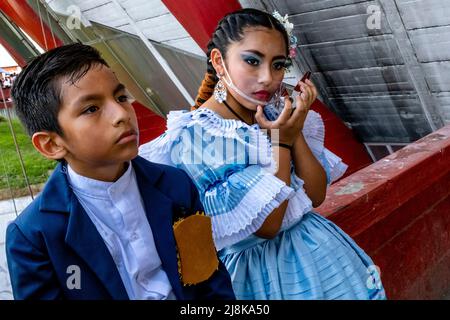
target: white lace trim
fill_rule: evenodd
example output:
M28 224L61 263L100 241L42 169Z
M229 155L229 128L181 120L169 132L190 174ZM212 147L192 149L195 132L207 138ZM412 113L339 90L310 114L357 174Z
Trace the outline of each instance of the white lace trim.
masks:
M330 171L329 173L330 175L330 184L335 181L342 177L348 168L348 165L345 164L340 157L339 157L330 151L328 149L324 148L324 156Z
M328 167L330 178L330 183L335 181L341 177L344 174L348 167L342 160L342 159L324 147L325 131L325 127L321 115L314 111L310 110L305 121L304 127L302 132L308 145L313 153L319 161L323 161L321 157L323 155L327 164L322 163L322 165Z
M256 125L250 126L241 121L232 119L224 119L210 109L202 108L189 112L183 110L179 111L171 111L168 115L166 132L158 138L141 146L138 153L151 161L156 158L164 163L169 164L174 163L166 156L161 156L161 154L169 154L174 142L179 141L183 129L198 125L205 132L215 137L223 137L236 140L237 142L249 147L250 150L256 146L262 150L268 150L265 152L257 152L258 158L258 163L266 170L272 174L276 172L276 162L274 161L271 144L266 134ZM238 129L246 130L246 137L250 139L246 142L238 133Z
M312 210L312 202L306 193L303 187L304 181L293 173L291 175L291 185L295 187L295 191L289 201L285 214L281 228L284 229L292 225L301 219L303 215Z
M304 124L302 132L305 139L309 147L316 157L322 153L324 148L325 131L325 127L322 118L320 114L314 111L310 110L307 115Z
M216 247L218 250L236 243L248 237L259 229L269 214L275 209L280 206L282 202L292 197L295 192L283 182L271 174L261 171L263 175L260 181L250 188L248 192L236 207L225 213L217 215L211 214L213 234ZM207 214L214 205L205 197L204 207Z

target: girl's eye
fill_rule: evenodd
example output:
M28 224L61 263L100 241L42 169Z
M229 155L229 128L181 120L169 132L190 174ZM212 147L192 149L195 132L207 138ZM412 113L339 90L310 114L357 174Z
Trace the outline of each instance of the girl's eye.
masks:
M254 58L246 58L245 61L249 64L253 66L255 66L259 65L259 60Z
M291 67L292 65L292 61L293 60L289 59L284 63L284 68L286 68L286 69Z
M282 69L287 67L287 63L285 62L277 62L275 63L274 64L274 69L277 70L282 70Z
M90 107L86 109L83 113L86 114L90 114L94 113L100 109L96 106L90 106Z
M122 103L127 102L132 100L130 96L126 95L122 95L118 97L117 100Z

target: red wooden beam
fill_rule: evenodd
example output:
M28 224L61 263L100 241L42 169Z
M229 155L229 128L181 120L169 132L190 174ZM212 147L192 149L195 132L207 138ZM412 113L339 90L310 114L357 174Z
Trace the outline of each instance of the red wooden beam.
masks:
M192 0L188 1L172 0L161 0L182 25L185 29L203 50L206 51L207 44L219 20L226 14L241 8L240 3L236 0Z
M42 27L39 15L35 12L31 6L29 6L26 0L2 0L0 3L0 10L6 15L18 26L22 29L41 47L48 50L63 45L62 41L52 34L51 31L44 22ZM45 11L40 13L45 14ZM55 41L52 40L54 36Z
M166 131L166 120L153 112L148 108L143 105L136 100L133 104L137 117L139 129L139 143L140 145L148 142L154 139Z
M389 298L394 299L439 299L450 290L450 147L450 125L433 133L338 182L328 189L326 201L316 210L332 220L352 236L363 249L370 255L381 270L381 276Z
M11 56L16 62L19 66L23 68L27 63L25 59L6 41L1 37L0 38L0 43Z
M348 168L343 178L348 176L359 170L373 163L365 148L355 137L353 131L346 127L342 120L338 117L324 104L319 100L317 98L311 107L311 109L321 114L323 120L325 125L325 146L331 151L341 157L344 163L348 165Z

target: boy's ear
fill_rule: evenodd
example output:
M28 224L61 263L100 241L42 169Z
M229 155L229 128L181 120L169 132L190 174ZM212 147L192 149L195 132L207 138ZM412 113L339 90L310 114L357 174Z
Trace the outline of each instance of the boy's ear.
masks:
M211 51L210 56L211 62L215 70L217 75L224 76L223 59L221 52L216 48L215 48Z
M37 132L33 134L32 138L32 142L35 148L39 152L45 157L49 159L56 160L62 159L67 155L67 151L62 141L61 137L57 134L53 132L46 132Z

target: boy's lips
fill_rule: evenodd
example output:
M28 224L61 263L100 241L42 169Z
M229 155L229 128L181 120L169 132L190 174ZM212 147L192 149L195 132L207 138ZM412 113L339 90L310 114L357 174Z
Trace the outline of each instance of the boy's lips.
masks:
M116 143L120 144L124 144L137 139L138 136L136 130L132 129L122 133L117 140Z

